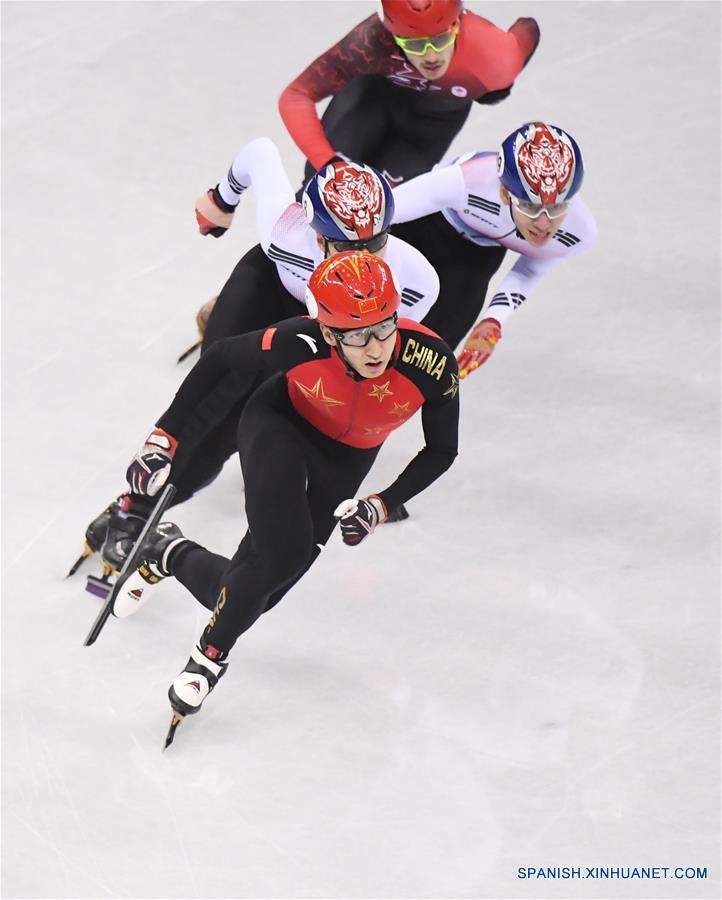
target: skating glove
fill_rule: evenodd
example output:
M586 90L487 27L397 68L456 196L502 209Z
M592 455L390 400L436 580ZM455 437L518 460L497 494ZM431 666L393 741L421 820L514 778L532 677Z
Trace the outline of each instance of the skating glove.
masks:
M224 202L217 185L205 193L196 201L195 210L196 218L201 234L205 236L209 234L217 238L223 235L231 225L236 207Z
M460 379L464 378L488 360L494 350L495 346L502 337L500 323L492 318L485 318L475 325L465 342L464 349L457 358Z
M170 474L172 460L177 447L177 440L160 428L155 428L150 434L131 462L126 473L126 478L132 494L155 496L166 482Z
M343 541L348 545L353 546L359 544L363 539L374 531L377 525L381 524L387 517L387 511L384 503L378 495L371 495L364 499L349 499L342 502L334 511L334 516L340 520L340 527Z

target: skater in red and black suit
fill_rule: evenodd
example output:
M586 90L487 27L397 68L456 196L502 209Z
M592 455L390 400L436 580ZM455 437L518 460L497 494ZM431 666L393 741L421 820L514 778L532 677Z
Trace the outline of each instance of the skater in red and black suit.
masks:
M495 104L508 96L515 81L539 43L539 28L534 18L519 18L507 32L472 12L463 10L462 0L382 0L383 13L371 15L307 67L281 94L278 107L290 135L308 159L304 181L333 158L342 155L378 168L394 185L428 170L441 159L468 116L472 102ZM331 95L332 99L319 121L315 105Z
M385 519L387 512L425 489L450 467L457 453L458 407L458 369L451 350L435 333L412 321L397 318L400 296L388 265L370 253L345 251L323 262L309 279L307 305L314 318L292 318L267 329L219 341L197 362L127 470L133 495L155 495L173 472L180 459L242 397L248 397L238 430L238 444L244 479L248 530L232 560L227 559L182 536L176 526L166 522L150 532L142 548L143 564L138 571L151 582L172 574L213 614L185 669L168 692L173 708L180 716L196 712L225 669L227 657L237 638L281 599L315 561L339 520L344 543L358 545ZM425 446L390 486L362 499L354 497L387 436L421 410Z

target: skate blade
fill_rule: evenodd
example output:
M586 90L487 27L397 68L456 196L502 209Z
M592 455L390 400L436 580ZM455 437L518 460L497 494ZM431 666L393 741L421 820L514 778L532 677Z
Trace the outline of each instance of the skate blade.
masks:
M114 585L108 580L108 576L99 577L91 575L87 577L85 591L106 601Z
M152 587L136 570L125 582L114 601L112 615L118 618L126 618L137 612L147 601Z
M203 341L199 340L195 343L180 355L177 360L177 364L179 364L189 357L191 355L198 349L199 349Z
M163 749L165 751L172 743L174 739L177 727L181 724L184 719L184 716L174 711L170 726L168 731Z
M86 541L82 554L71 567L66 576L66 577L70 577L76 573L84 561L94 554L96 552Z

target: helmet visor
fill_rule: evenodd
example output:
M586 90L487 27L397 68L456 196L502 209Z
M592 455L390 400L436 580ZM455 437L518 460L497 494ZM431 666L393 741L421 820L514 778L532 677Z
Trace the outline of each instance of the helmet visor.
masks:
M398 317L396 312L392 316L377 323L364 328L343 330L331 329L332 333L341 344L354 347L365 347L370 341L372 336L377 338L380 341L384 341L397 331L397 325Z

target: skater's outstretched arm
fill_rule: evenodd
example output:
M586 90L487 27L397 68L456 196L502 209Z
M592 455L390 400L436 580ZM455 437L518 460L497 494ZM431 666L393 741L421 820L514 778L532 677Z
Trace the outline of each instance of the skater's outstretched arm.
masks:
M393 510L424 490L443 474L452 464L458 452L458 425L459 413L458 390L458 372L455 361L445 378L446 393L442 393L432 401L427 401L422 408L421 414L425 440L425 445L394 482L387 488L378 493L387 510Z
M387 66L386 58L396 49L392 39L375 14L362 22L338 42L318 57L284 89L279 99L279 113L290 135L315 169L319 169L338 153L329 141L316 111L316 104L328 97L337 94L355 77L383 72Z
M271 232L278 220L290 205L295 203L294 192L282 162L278 148L272 140L266 137L261 137L248 143L236 156L227 174L219 184L218 189L225 202L233 206L237 205L244 189L252 185L255 197L258 238L266 253L271 243Z
M462 170L459 164L437 167L394 188L393 194L395 203L394 222L401 223L417 219L448 208L455 209L464 207L467 197L467 190Z
M422 421L426 445L409 464L391 486L377 494L372 494L362 499L348 499L339 504L333 514L339 519L342 538L347 545L356 546L388 518L389 513L425 489L444 473L453 463L458 451L458 424L459 414L458 391L458 371L453 357L449 351L447 358L449 367L440 389L433 391L422 407Z
M581 200L576 199L573 211L563 225L564 230L556 233L560 236L555 239L555 246L560 248L555 255L544 258L537 258L527 255L521 255L499 284L488 307L488 313L504 325L515 310L525 302L536 289L544 277L564 259L571 258L588 251L595 244L597 233L596 225L588 209Z
M181 384L170 406L157 421L157 426L175 438L180 445L197 442L225 417L234 405L250 394L263 368L257 353L258 331L248 334L226 339L218 342L203 354Z
M204 193L196 202L196 217L201 234L219 237L230 227L233 215L244 191L252 186L255 194L258 237L265 253L269 249L271 232L279 219L291 204L295 203L294 193L280 157L278 149L274 142L265 136L246 144L237 155L223 179L213 188Z

